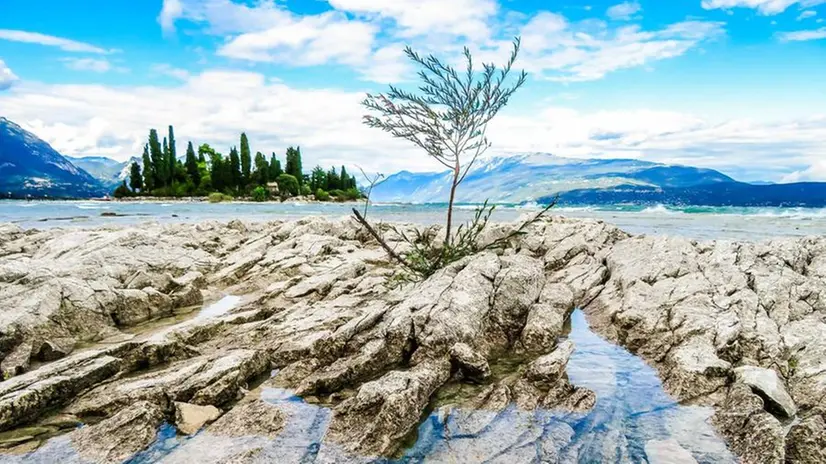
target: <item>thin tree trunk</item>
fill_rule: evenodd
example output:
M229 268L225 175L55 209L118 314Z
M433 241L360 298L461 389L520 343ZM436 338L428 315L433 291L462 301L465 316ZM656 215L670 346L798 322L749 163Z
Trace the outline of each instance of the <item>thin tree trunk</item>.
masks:
M454 174L450 192L447 219L445 242L446 246L450 244L451 240L452 217L453 213L453 206L455 197L455 193L458 186L458 180L460 173L460 166L457 160L454 170Z

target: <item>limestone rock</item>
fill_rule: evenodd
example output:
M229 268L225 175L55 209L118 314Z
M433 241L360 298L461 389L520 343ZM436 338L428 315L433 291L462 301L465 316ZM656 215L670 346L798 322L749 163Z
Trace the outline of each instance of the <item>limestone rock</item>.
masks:
M36 356L39 360L47 362L57 360L65 357L71 353L74 349L76 341L73 337L55 337L42 342Z
M463 377L470 380L479 381L483 380L489 377L491 373L490 368L486 359L482 355L475 351L468 345L464 343L456 343L451 347L450 352L451 361L457 366Z
M28 369L30 362L32 351L32 342L24 342L19 345L9 354L4 358L0 364L0 369L3 379L7 379L23 373Z
M796 414L797 409L792 399L787 392L785 387L777 374L774 370L762 368L754 366L742 366L734 369L737 381L747 385L757 392L764 400L769 411L777 413L782 416L787 417L792 417Z
M211 405L203 406L180 402L175 402L175 423L179 431L186 435L191 435L197 433L203 426L212 422L219 418L222 412L219 409Z
M801 422L792 426L787 436L786 456L787 462L798 463L821 463L826 462L826 422L823 417L819 415L815 415L802 420Z
M713 417L713 423L728 440L732 450L738 455L744 464L782 464L785 460L785 448L784 441L785 433L781 424L775 417L763 410L763 401L760 397L753 393L750 387L741 383L736 383L731 388L723 405L715 413Z
M277 406L261 400L257 400L237 405L206 428L206 432L216 435L234 437L254 436L274 439L283 430L285 419L284 415Z
M84 427L72 433L72 443L79 455L85 459L98 463L119 463L126 460L152 443L156 438L158 429L164 418L162 410L157 406L148 402L139 402L132 405L111 417L95 425Z

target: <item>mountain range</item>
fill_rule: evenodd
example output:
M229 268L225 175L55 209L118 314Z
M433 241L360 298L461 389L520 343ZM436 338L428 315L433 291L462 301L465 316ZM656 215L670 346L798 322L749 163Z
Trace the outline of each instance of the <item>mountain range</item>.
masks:
M722 206L793 206L826 207L826 183L815 182L784 184L739 182L716 170L630 159L571 159L544 153L529 153L487 158L474 164L457 192L458 203L479 203L486 200L497 203L547 202L558 195L561 202L567 204L616 204L621 203ZM0 195L85 198L107 195L123 180L128 179L130 165L136 158L121 162L104 157L64 157L47 143L8 119L0 117ZM372 200L378 202L422 203L444 203L448 200L451 172L423 173L401 171L386 178L372 190Z
M575 159L560 157L545 153L530 153L480 160L474 164L456 194L456 201L460 203L477 203L487 199L492 202L516 204L533 201L544 203L558 196L562 204L616 204L620 203L725 206L781 206L826 207L826 183L815 182L786 184L754 183L739 182L716 170L686 166L671 165L631 159ZM371 198L378 202L409 202L412 198L417 203L444 203L448 201L451 178L451 172L429 173L414 173L403 171L388 177L374 187Z

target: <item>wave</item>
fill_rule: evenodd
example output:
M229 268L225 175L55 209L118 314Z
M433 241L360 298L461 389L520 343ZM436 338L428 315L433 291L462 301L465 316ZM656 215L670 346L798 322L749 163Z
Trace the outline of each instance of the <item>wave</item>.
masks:
M643 214L681 214L683 211L678 211L672 210L662 204L658 204L654 206L647 207L640 212Z
M81 204L79 205L75 205L77 209L90 210L108 209L111 207L107 206L101 206L93 205Z

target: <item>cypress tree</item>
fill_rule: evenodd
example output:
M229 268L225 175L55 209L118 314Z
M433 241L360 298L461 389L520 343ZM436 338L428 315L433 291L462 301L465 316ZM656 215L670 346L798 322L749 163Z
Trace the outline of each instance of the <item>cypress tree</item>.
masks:
M151 159L152 173L154 178L152 183L153 189L162 186L164 183L166 167L165 161L159 141L157 131L151 128L149 138L149 151Z
M142 157L143 166L144 188L144 192L150 192L154 189L155 175L153 169L153 164L149 154L149 150L148 145L145 145Z
M255 170L253 176L255 182L259 185L264 185L268 183L269 179L269 165L265 156L261 152L257 152L255 158L254 165L255 163Z
M342 190L346 190L350 188L350 180L347 173L346 169L344 165L342 165L340 175L340 187Z
M250 183L251 177L251 154L248 139L246 134L242 132L240 142L240 151L241 177L240 186L243 190Z
M237 149L233 147L230 152L229 171L229 186L236 189L240 186L241 182L240 160Z
M313 192L315 192L317 189L328 190L326 173L321 166L317 166L311 171L310 185Z
M170 154L167 137L163 137L162 154L162 162L164 166L163 171L162 185L169 186L174 175L174 164L170 164Z
M278 160L276 154L272 153L270 161L269 172L269 180L275 181L283 172L280 161Z
M340 179L335 167L332 167L327 173L327 183L330 191L337 190L341 190Z
M134 160L131 165L130 172L130 186L133 191L143 190L143 182L140 165Z
M214 150L210 153L211 157L211 164L210 175L212 182L213 190L220 192L226 188L225 175L225 170L223 156L219 153L215 153Z
M174 134L173 126L171 124L168 128L168 148L169 178L169 182L170 186L174 182L177 164L178 162L177 157L176 144Z
M185 165L187 174L195 186L200 185L200 173L198 165L198 161L196 157L191 141L187 144L186 157Z
M285 173L289 174L296 178L301 186L304 181L304 177L302 167L302 162L301 158L300 147L295 148L289 147L287 151Z

